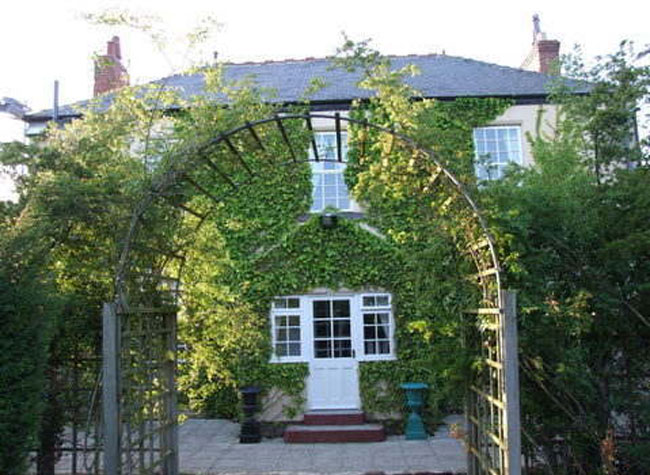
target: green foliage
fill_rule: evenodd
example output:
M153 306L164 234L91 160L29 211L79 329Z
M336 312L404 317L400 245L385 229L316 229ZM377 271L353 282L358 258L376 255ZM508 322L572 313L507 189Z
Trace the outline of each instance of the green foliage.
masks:
M565 59L566 74L589 84L591 89L588 95L577 95L564 83L559 83L553 92L551 99L562 106L563 116L567 118L559 123L560 134L577 142L583 162L594 174L599 182L609 180L612 167L621 167L636 166L647 161L649 157L649 143L647 138L639 140L635 133L638 126L637 117L639 110L647 105L650 88L650 66L644 65L638 61L631 43L623 41L616 52L601 59L590 69L586 69L579 49Z
M3 335L0 341L0 437L3 441L0 445L0 472L8 474L21 474L27 470L28 454L36 445L44 394L47 390L45 371L48 358L48 349L52 335L52 330L60 315L62 300L55 295L52 275L47 272L50 241L34 227L32 218L26 215L16 227L21 227L18 232L4 220L0 225L0 308Z
M564 117L556 138L533 140L534 167L512 171L508 178L485 188L485 208L491 209L508 272L507 286L518 289L524 428L524 440L530 450L540 450L548 460L555 460L553 437L560 433L567 441L569 458L560 464L580 467L583 473L596 473L608 461L601 457L601 447L611 427L625 439L623 463L636 467L629 473L646 473L642 441L650 429L647 389L650 325L646 310L650 307L650 225L649 170L639 160L641 149L630 146L630 113L634 104L647 99L648 70L626 64L620 51L588 76L595 80L591 97L564 97ZM627 170L627 162L639 165L636 169Z
M398 361L363 363L360 372L363 409L380 417L401 415L403 395L399 383L414 379L431 384L427 417L433 423L443 410L460 409L470 358L462 344L463 323L458 317L475 296L463 276L466 264L456 255L454 243L430 213L433 197L421 191L434 169L432 162L418 161L414 166L412 157L391 145L392 136L372 132L370 151L359 148L364 130L352 128L347 180L356 198L363 203L367 213L365 221L380 232L381 238L363 229L358 221L342 219L335 229L322 229L317 215L303 221L309 205L310 183L308 166L275 167L228 199L211 216L197 235L186 265L185 286L186 311L183 336L189 347L187 368L181 380L193 408L231 417L236 413L234 390L241 385L264 381L267 389L278 387L293 398L289 416L301 407L306 366L269 364L270 352L268 313L273 296L307 293L316 288L362 290L383 289L394 295ZM364 70L362 85L378 93L369 103L356 104L351 113L377 124L396 128L437 149L439 159L451 168L473 176L472 128L493 119L509 105L509 101L462 99L453 102L413 101L417 93L403 83L405 76L416 72L411 67L392 72L389 63L360 44L345 43L338 66ZM266 170L264 160L255 156L246 156L254 166ZM291 134L306 151L307 142L295 128ZM225 167L232 158L225 153L217 158ZM219 195L224 184L213 183L211 191ZM269 378L269 370L277 374L275 378Z

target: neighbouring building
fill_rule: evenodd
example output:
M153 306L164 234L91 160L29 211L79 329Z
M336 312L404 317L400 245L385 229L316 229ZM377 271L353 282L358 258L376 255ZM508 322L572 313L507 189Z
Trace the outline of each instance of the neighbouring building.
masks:
M0 99L0 144L15 141L23 141L25 132L25 124L22 120L28 110L27 106L12 98L8 97L4 97ZM0 201L17 199L14 190L14 185L7 170L0 169Z

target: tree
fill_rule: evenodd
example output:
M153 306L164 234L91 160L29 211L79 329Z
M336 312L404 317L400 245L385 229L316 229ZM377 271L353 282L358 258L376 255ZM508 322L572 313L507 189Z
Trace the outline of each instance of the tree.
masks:
M486 186L483 194L504 247L504 260L508 265L508 285L519 290L522 387L524 440L532 454L541 454L559 473L648 473L649 446L643 441L650 429L650 401L647 395L650 354L646 343L650 337L650 285L650 201L646 143L630 141L634 108L648 99L650 69L631 64L628 49L622 49L579 77L592 79L592 94L574 97L562 88L554 95L561 104L562 118L554 138L531 137L535 165L526 169L513 169L505 180ZM565 448L558 453L558 440L564 440Z

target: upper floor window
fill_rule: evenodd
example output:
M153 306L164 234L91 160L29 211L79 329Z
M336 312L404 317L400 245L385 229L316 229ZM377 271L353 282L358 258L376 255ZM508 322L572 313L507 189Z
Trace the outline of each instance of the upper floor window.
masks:
M349 196L349 192L344 179L344 171L346 166L348 149L347 142L347 133L341 132L341 162L338 161L337 153L336 132L316 132L314 135L317 148L319 161L314 161L315 157L310 147L309 156L311 161L312 177L312 212L319 212L329 207L344 211L353 209L353 203Z
M476 172L478 180L494 180L502 178L507 165L512 162L521 165L523 164L522 158L521 132L519 126L489 126L474 129L474 140L476 164Z

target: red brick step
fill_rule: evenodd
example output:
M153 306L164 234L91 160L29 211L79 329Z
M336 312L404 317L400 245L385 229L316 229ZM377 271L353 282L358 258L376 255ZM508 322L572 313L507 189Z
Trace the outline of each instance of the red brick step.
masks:
M286 428L284 434L284 441L287 443L331 443L354 442L378 442L386 440L383 426L376 424L362 424L360 425L293 425Z
M303 423L306 425L361 425L365 423L364 413L359 410L315 410L304 413Z

